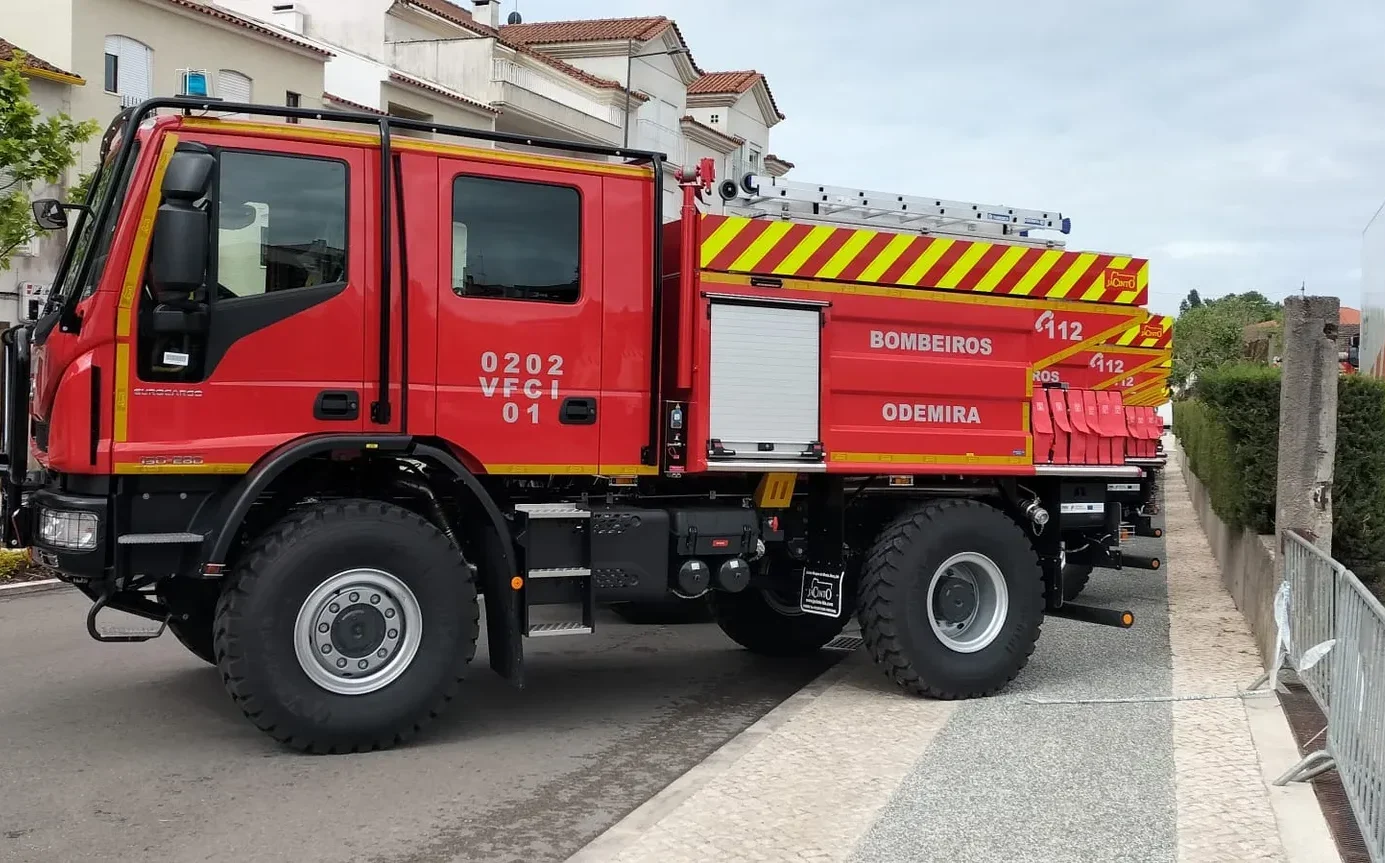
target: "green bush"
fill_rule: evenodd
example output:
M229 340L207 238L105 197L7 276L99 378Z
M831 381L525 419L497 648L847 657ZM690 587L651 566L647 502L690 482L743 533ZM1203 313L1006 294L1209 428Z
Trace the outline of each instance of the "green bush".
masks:
M1278 368L1235 363L1203 374L1196 382L1197 397L1174 403L1174 430L1187 455L1190 469L1206 485L1214 511L1226 524L1268 534L1274 530L1280 376ZM1346 565L1370 572L1385 564L1385 381L1359 376L1344 376L1339 379L1338 430L1333 480L1334 555Z
M26 573L28 566L27 554L23 550L5 549L0 549L0 583L20 577Z

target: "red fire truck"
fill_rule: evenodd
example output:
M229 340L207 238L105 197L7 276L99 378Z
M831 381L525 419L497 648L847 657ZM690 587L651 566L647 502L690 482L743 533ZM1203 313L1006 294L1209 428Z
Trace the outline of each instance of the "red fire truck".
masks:
M1039 373L1146 320L1147 262L1127 256L1072 251L1035 233L1068 227L1061 215L895 196L879 199L751 176L715 185L710 162L680 171L681 217L665 224L662 154L453 128L392 117L175 98L153 100L117 116L103 139L101 168L83 205L36 201L35 218L72 235L42 319L5 332L4 538L92 598L86 627L100 641L143 641L167 630L220 672L231 695L260 729L297 750L344 753L402 742L456 698L484 619L491 668L522 686L526 638L592 633L598 606L673 597L707 602L727 636L751 651L783 657L822 649L856 616L867 651L909 693L961 699L998 692L1026 666L1045 614L1129 627L1131 614L1065 602L1063 563L1158 566L1119 551L1123 506L1147 494L1160 461L1142 414L1112 392L1074 389ZM153 621L149 631L112 631L97 620L109 608Z

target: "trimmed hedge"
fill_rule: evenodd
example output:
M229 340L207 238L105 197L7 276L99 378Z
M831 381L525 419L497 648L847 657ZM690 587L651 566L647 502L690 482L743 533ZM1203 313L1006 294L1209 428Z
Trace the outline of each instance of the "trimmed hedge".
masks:
M1205 374L1197 379L1197 398L1174 403L1174 431L1186 451L1190 467L1207 488L1215 512L1229 525L1270 535L1274 529L1280 376L1278 368L1235 363ZM1385 381L1356 375L1339 377L1338 431L1333 482L1334 556L1348 566L1372 572L1385 563Z

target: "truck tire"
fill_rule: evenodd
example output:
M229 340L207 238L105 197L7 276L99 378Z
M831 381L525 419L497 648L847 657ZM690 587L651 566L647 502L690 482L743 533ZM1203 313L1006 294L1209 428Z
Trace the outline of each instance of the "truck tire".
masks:
M843 616L834 618L804 613L796 609L796 599L771 596L759 589L752 588L736 593L713 592L711 606L714 619L723 632L739 645L756 654L779 658L803 657L816 653L841 632L850 617L850 610L845 608Z
M1044 610L1044 586L1037 554L1023 530L1003 512L974 500L931 501L911 507L886 526L875 541L864 566L857 607L863 638L875 661L897 685L914 694L941 699L972 698L994 694L1014 679L1027 663L1037 643Z
M1068 602L1074 601L1082 592L1089 583L1093 567L1089 565L1067 564L1063 570L1063 588L1064 600Z
M384 749L405 742L453 701L476 647L479 610L473 575L456 546L427 520L401 507L376 501L349 500L318 503L292 513L253 542L236 566L218 604L215 629L216 655L226 688L254 725L290 748L317 754Z

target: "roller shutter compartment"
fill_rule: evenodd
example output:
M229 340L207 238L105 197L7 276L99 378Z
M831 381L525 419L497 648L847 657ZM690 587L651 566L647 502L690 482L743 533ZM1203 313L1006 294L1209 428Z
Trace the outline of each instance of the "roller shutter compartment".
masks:
M723 453L709 453L711 458L777 460L814 458L820 439L819 413L821 310L817 307L749 304L713 301L710 307L711 341L709 428L711 440L719 443Z

